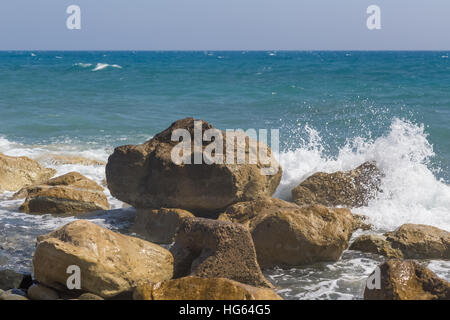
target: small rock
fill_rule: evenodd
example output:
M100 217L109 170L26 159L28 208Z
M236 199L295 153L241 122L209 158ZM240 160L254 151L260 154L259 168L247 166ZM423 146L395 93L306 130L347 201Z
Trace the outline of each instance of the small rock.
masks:
M9 289L11 290L4 291L0 296L0 300L28 300L24 291L19 289ZM21 297L26 299L17 298L20 297Z
M59 294L54 290L40 284L34 284L28 289L27 294L28 298L32 300L56 300L59 298Z
M394 258L402 258L403 256L402 252L397 249L393 249L389 241L387 241L385 236L377 235L362 235L354 241L351 245L349 249L364 252L382 255L387 257Z
M12 270L0 270L0 289L7 290L20 288L25 276L24 274L16 272Z

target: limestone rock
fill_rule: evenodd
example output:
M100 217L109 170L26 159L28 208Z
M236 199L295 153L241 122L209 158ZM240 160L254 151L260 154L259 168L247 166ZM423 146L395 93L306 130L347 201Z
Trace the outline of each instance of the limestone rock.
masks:
M179 278L191 275L209 278L221 277L230 279L251 285L261 287L273 287L264 277L257 262L255 250L251 236L248 230L243 226L227 222L200 218L182 219L172 250L171 251L174 257L174 277Z
M145 284L138 287L132 296L136 300L282 300L280 296L275 293L272 289L255 287L224 278L205 278L191 276L167 281L154 284Z
M450 300L450 283L437 277L432 271L416 262L411 260L401 260L391 259L379 266L380 286L378 290L376 287L376 281L369 280L371 287L366 286L364 293L364 299L369 300ZM374 272L368 279L375 277Z
M301 205L305 205L317 203L330 207L342 206L347 207L357 207L366 206L369 200L373 198L380 189L381 179L383 175L374 163L366 162L355 169L345 172L340 171L328 174L329 173L317 172L308 178L298 186L292 190L292 197L295 203Z
M143 237L147 240L155 243L168 244L173 243L176 232L177 232L182 219L194 217L193 214L185 210L173 208L163 208L159 209L136 209L136 219L131 231Z
M38 237L36 250L33 259L34 272L36 280L42 284L57 290L65 290L67 280L69 276L66 271L68 267L74 265L79 267L81 272L81 290L93 293L106 298L113 297L119 294L130 291L141 282L158 282L171 279L173 274L173 258L169 251L159 246L140 239L123 235L106 229L86 220L76 220L46 235Z
M118 199L137 208L178 208L190 211L198 215L209 216L219 212L234 203L257 198L261 196L269 196L274 193L281 179L281 168L273 157L268 147L270 164L263 164L259 158L257 164L250 164L247 160L244 165L232 161L241 150L247 158L252 147L254 141L243 134L237 134L243 140L234 145L234 158L227 161L225 150L223 163L208 164L203 161L199 164L175 164L171 156L173 149L180 142L171 140L173 132L178 129L185 129L190 132L192 139L192 150L194 150L194 131L196 119L188 118L174 122L171 126L148 141L141 145L129 145L118 147L109 158L106 168L107 183L112 195ZM222 135L225 141L226 133L214 128L208 123L203 121L200 129L202 136L209 128ZM270 167L275 169L268 174L263 174L263 170ZM193 154L183 155L184 159L194 158ZM202 151L212 142L203 142ZM262 148L266 145L257 143L258 148ZM225 149L226 143L222 146Z
M53 169L44 168L36 161L26 157L15 157L7 156L1 153L0 154L0 192L9 191L16 191L26 186L38 183L42 183L50 178L57 172Z

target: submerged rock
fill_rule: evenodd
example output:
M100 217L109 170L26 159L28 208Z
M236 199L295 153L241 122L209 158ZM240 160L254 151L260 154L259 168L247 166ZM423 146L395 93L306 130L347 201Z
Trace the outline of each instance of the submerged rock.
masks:
M192 118L187 118L174 122L171 126L148 141L141 145L129 145L118 147L109 158L106 168L107 183L112 195L118 199L138 208L178 208L188 210L199 215L210 216L223 210L233 203L257 198L261 196L269 196L274 193L281 179L281 168L273 157L268 147L270 164L263 164L260 160L255 164L228 164L225 157L223 163L206 164L204 160L199 164L176 164L172 160L172 152L179 142L171 140L173 132L178 129L185 129L191 134L192 142L187 144L194 150L194 132L197 121ZM242 140L234 145L233 153L233 161L236 154L242 151L248 157L252 139L242 133L237 133ZM197 129L203 137L206 130L210 129L219 134L225 139L226 133L215 128L209 123L202 121L202 126ZM263 170L271 167L274 169L271 175L263 174ZM193 154L183 155L184 159L193 158ZM211 142L205 143L201 147L203 151ZM258 143L259 149L266 146ZM226 146L225 141L222 147Z
M416 262L411 260L400 260L392 259L380 265L376 271L370 276L364 292L364 299L369 300L450 300L450 283L437 277L432 271ZM375 278L379 275L379 281Z
M7 156L1 153L0 154L0 192L9 191L16 191L26 186L38 183L41 183L51 178L56 172L56 170L43 167L36 161L26 157L15 157Z
M192 218L182 220L171 251L174 257L174 277L178 278L190 275L209 278L223 277L251 285L261 287L273 287L264 277L257 262L255 250L251 236L247 229L241 225L228 222L199 218Z
M74 214L85 213L100 210L109 210L109 204L105 194L103 192L103 188L93 181L76 172L72 172L61 176L57 177L48 181L44 184L25 188L15 194L14 198L26 197L24 204L20 207L20 211L29 213L44 214L55 214L70 213Z
M68 277L67 268L73 265L80 267L81 281L81 290L93 293L105 298L110 298L125 292L129 292L140 283L151 282L158 282L171 279L173 274L173 258L170 252L155 244L136 238L123 235L106 229L86 220L76 220L46 235L38 237L36 250L33 259L34 274L37 281L46 286L63 291L67 289L66 285Z
M132 228L132 231L139 235L144 237L147 240L155 243L166 244L170 244L174 242L175 235L178 229L182 219L195 217L194 215L186 210L170 208L162 208L160 209L137 209L135 222Z
M228 208L225 213L220 216L218 220L226 220L241 223L247 226L251 233L255 246L259 264L264 268L268 268L276 266L295 266L324 261L337 261L348 245L352 233L356 225L356 221L349 209L331 209L321 205L301 206L278 199L267 198L236 204Z
M340 171L332 173L317 172L308 178L298 186L292 190L292 195L293 201L299 205L305 205L317 203L330 207L342 206L351 208L356 207L367 206L369 200L373 198L380 189L382 174L375 164L370 162L366 162L355 169L345 172Z
M133 295L134 300L282 300L282 298L278 295L272 289L255 287L224 278L205 278L191 276L152 284L147 284L139 286L135 291Z

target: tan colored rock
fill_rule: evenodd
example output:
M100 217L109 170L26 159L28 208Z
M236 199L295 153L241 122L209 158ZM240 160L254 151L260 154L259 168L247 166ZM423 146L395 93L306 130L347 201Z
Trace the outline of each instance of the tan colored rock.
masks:
M317 203L330 207L343 206L348 208L366 206L369 200L373 198L380 189L381 179L383 175L374 163L366 162L355 169L345 172L339 171L334 173L330 173L317 172L308 178L298 186L292 190L292 195L293 201L299 205L305 205Z
M259 263L264 269L276 266L295 266L324 261L336 261L347 247L352 233L356 226L356 222L349 209L331 209L321 205L301 206L274 198L266 198L235 204L227 209L225 213L219 216L219 220L226 220L243 224L249 227L255 246Z
M26 157L15 157L7 156L1 153L0 154L0 192L9 191L16 191L26 186L38 183L42 183L50 178L57 172L53 169L44 168L36 161Z
M392 247L401 251L405 259L450 259L450 232L431 226L415 224L404 224L395 231L393 232L389 232L385 234L387 241L389 241Z
M391 258L402 258L403 256L402 252L397 249L393 249L389 241L387 241L385 236L377 235L362 235L355 240L351 245L349 249L364 252L382 255Z
M40 284L34 284L28 288L27 293L27 297L31 300L55 300L59 299L59 294L54 290Z
M249 232L244 226L228 222L199 218L182 219L177 236L176 234L175 243L170 250L174 257L174 278L180 278L190 275L211 278L221 277L230 279L251 285L261 287L273 287L264 277L257 262L255 250L251 236Z
M63 155L51 154L47 154L37 159L40 161L50 162L50 163L58 165L76 164L80 165L89 166L101 166L106 165L106 162L102 161L74 155Z
M256 164L233 164L208 164L204 162L200 164L175 164L172 160L172 149L180 142L171 140L173 132L178 129L186 129L191 133L193 151L195 119L187 118L174 122L171 126L142 145L129 145L116 148L114 152L109 158L106 168L106 175L109 189L114 197L137 208L181 208L192 212L197 215L212 216L234 203L257 198L261 196L269 196L274 193L281 179L282 171L279 165L270 153L270 161L274 169L271 176L263 174L263 169L268 169L271 165L265 165L260 161ZM242 151L248 160L249 151L253 141L242 133L238 136L244 139L239 143L235 144L234 153L235 159L237 153ZM202 121L202 135L206 130L211 129L226 138L225 132L215 129L209 123ZM212 142L204 142L202 148L204 149ZM259 143L257 147L262 148L266 145ZM184 155L187 160L189 155Z
M193 214L185 210L173 208L163 208L159 209L137 209L135 222L131 230L142 237L147 240L155 243L166 244L170 244L174 242L175 235L178 229L182 219L195 217Z
M164 281L172 278L173 272L173 258L169 251L159 246L140 239L123 235L106 229L86 220L76 220L46 235L38 237L36 250L33 259L34 274L37 281L44 285L59 290L65 290L68 277L67 268L72 265L79 266L81 275L81 290L93 293L105 298L109 298L125 292L129 292L135 287L142 283Z
M136 300L283 300L273 289L264 288L259 288L248 285L224 278L204 278L191 276L162 282L154 284L145 284L136 288L133 297Z
M369 280L370 287L366 286L364 293L364 300L450 300L450 283L437 277L432 271L416 262L411 260L400 260L392 259L379 266L380 286L377 290L375 280ZM374 278L375 272L369 278Z

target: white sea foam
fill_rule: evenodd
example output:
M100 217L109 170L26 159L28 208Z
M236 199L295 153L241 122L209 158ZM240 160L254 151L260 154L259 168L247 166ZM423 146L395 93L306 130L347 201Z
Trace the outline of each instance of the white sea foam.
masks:
M378 194L377 198L371 201L368 207L359 208L354 211L368 216L374 226L382 230L391 230L405 223L419 223L431 225L450 231L450 186L436 178L429 162L434 155L433 147L428 141L423 125L417 125L404 120L394 119L391 124L389 131L384 135L374 140L367 140L357 137L341 147L337 156L333 157L325 157L320 135L316 130L306 127L310 137L300 149L280 154L280 162L284 172L281 183L275 195L283 199L290 199L290 190L312 174L319 171L328 172L352 169L366 161L375 161L386 176L382 182L383 193Z
M109 65L111 64L101 63L97 63L96 67L91 71L99 71L109 67L121 69L123 68L119 65L115 64Z
M84 68L86 68L92 66L92 64L90 63L75 63L74 66L78 66Z

